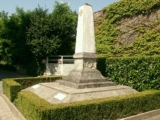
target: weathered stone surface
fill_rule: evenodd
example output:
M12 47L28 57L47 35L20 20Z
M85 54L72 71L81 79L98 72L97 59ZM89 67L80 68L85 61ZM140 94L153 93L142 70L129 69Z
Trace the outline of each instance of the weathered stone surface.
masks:
M83 52L90 53L95 53L95 41L94 30L93 13L92 6L88 5L89 4L86 4L82 5L79 9L78 24L77 28L76 45L75 53L85 53Z
M100 87L104 87L116 85L116 83L109 81L101 75L101 74L98 70L92 69L86 69L82 70L75 70L71 71L71 73L66 77L62 80L58 80L57 82L58 82L62 85L71 87L79 89L89 88Z
M79 83L78 84L73 82L69 82L64 80L63 81L59 81L60 84L66 86L78 89L92 88L101 87L105 87L117 85L114 83L109 81L101 82L103 81L99 82L93 82Z
M97 55L94 53L77 53L79 54L75 54L74 57L74 70L82 70L86 68L87 70L87 68L91 69L95 69L96 71L96 61Z
M69 75L63 78L63 80L58 80L57 82L61 85L67 86L79 89L88 88L100 87L104 87L116 85L116 84L110 81L109 81L101 75L101 74L96 68L96 57L97 57L95 53L78 53L80 54L75 54L74 58L75 58L74 68L70 73Z
M83 58L97 58L97 54L93 53L76 53L76 55L75 53L73 57L76 59Z
M131 18L128 18L122 19L120 23L122 23L118 26L116 27L121 30L123 33L124 34L120 34L118 37L118 39L122 40L123 45L128 45L132 44L136 37L140 35L139 31L138 31L134 28L145 28L146 30L152 28L153 24L157 21L160 21L160 10L158 10L153 12L149 15L138 15ZM159 24L158 28L160 26Z
M95 21L103 19L105 16L106 15L104 15L102 10L98 10L100 11L94 12L93 16L94 20Z
M57 83L42 83L38 85L40 87L30 87L24 90L30 91L42 98L51 103L54 104L69 103L79 101L87 100L91 100L101 98L111 97L115 96L131 94L131 93L135 93L138 91L134 91L136 90L130 88L130 87L118 85L117 86L101 87L95 88L77 89L70 87L60 85Z

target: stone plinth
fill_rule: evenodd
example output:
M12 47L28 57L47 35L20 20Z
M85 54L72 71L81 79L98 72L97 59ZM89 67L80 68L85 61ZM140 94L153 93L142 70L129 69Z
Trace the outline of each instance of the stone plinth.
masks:
M57 83L41 83L37 85L35 85L24 90L26 91L30 91L35 94L49 102L49 103L54 104L68 103L80 101L87 100L91 100L101 98L113 97L121 95L125 95L133 93L134 93L138 92L134 90L129 87L120 85L105 87L91 88L81 89L77 89L70 87L60 85Z
M113 82L109 81L101 75L101 74L96 68L96 61L97 55L93 53L79 53L74 55L75 62L74 64L74 68L70 73L69 75L63 78L63 80L58 80L57 82L61 85L67 86L79 89L87 88L102 87L117 85Z

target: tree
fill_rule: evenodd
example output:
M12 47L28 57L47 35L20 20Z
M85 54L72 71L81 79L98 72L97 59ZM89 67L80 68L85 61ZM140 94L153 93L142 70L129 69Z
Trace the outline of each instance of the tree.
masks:
M75 41L76 27L75 27L77 15L76 16L76 12L72 12L70 8L67 3L63 3L63 4L56 1L55 4L53 12L50 14L49 14L47 9L44 10L41 8L40 7L36 8L30 17L31 23L28 30L27 34L28 40L28 44L31 48L33 54L37 57L45 57L56 54L73 54L74 49L73 48L73 44Z
M31 23L27 31L27 44L29 45L33 55L36 63L35 65L39 68L38 72L39 74L41 70L43 70L43 66L44 67L41 62L42 60L43 59L49 56L57 54L73 54L73 44L75 40L75 35L76 31L75 29L76 19L77 17L76 12L72 12L70 8L67 3L64 3L62 4L56 1L55 4L53 12L50 14L49 14L47 9L44 9L40 7L37 8L31 13L30 18Z
M76 33L76 29L77 15L75 11L73 12L68 5L68 3L60 3L56 1L55 4L53 12L52 11L53 32L60 40L60 46L58 50L57 54L73 54L74 52L74 46Z
M0 19L7 19L8 17L8 13L4 11L1 11L0 14Z
M1 40L0 47L1 45L1 53L3 57L3 61L4 60L9 64L20 66L22 66L29 62L29 56L31 56L31 53L27 45L26 44L26 29L28 25L29 27L30 22L28 18L29 12L24 12L24 10L19 8L16 8L16 13L11 15L8 19L3 19L4 28L1 32L0 36Z
M35 9L30 16L30 19L31 23L27 31L27 43L30 47L31 50L33 54L36 58L42 58L56 53L56 49L59 47L58 43L59 41L58 36L56 36L53 32L52 27L53 29L53 23L52 25L51 19L52 19L50 14L48 14L48 10L46 9L44 10L40 7L39 7Z
M5 24L8 19L8 13L4 12L6 11L1 11L3 12L0 12L0 62L2 59L6 59L7 56L3 54L5 54L4 50L5 51L7 52L8 51L7 47L8 49L7 44L10 44L5 42L7 42L7 40L3 39L3 36L5 32L6 28ZM9 57L9 54L8 55Z
M70 8L67 3L63 3L63 4L56 2L55 3L54 9L52 13L48 13L48 10L40 7L37 8L32 11L26 11L26 12L21 8L16 8L16 13L8 17L6 15L4 11L0 15L0 28L4 28L0 30L0 59L2 59L6 62L12 65L14 65L18 67L21 67L29 72L33 75L38 75L42 73L43 73L44 67L42 63L42 59L55 54L73 54L73 46L75 39L76 27L76 19L77 17L76 12L72 12Z

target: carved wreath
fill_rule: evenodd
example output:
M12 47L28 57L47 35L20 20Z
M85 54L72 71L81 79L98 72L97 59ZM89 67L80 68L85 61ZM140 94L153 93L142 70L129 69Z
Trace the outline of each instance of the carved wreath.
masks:
M86 62L86 67L92 68L93 66L93 62Z

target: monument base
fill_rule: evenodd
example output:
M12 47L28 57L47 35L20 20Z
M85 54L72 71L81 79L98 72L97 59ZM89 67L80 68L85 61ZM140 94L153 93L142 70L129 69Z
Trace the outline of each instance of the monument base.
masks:
M136 93L137 91L127 86L118 85L114 86L105 87L91 88L81 89L77 89L65 86L59 85L59 84L55 82L53 83L41 83L33 86L23 90L28 91L30 91L42 98L49 102L49 103L54 104L69 103L78 101L91 100L101 98L111 97L114 96L125 95L133 93Z
M117 84L115 83L110 81L103 77L99 71L97 70L93 70L86 69L82 70L75 70L71 71L69 75L68 76L63 78L63 80L59 80L55 82L57 82L61 85L62 85L78 89L91 88L98 87L102 87L113 86Z
M101 73L96 69L96 61L97 55L94 53L78 53L74 54L74 66L75 66L73 70L71 71L69 75L65 77L61 80L56 81L61 85L62 85L78 89L91 88L98 87L102 87L113 86L117 84L115 83L110 81L103 77Z

